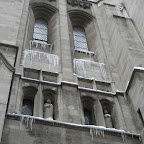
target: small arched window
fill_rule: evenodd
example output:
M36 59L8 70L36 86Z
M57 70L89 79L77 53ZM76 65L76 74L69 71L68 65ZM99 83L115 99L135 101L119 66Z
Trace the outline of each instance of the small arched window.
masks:
M37 18L35 21L34 29L33 38L35 40L46 42L48 41L48 23L45 19L41 18Z
M23 102L22 110L22 114L27 115L28 115L32 116L33 114L33 107L34 105L32 101L30 100L25 99Z
M83 27L79 26L73 26L73 33L74 45L75 49L86 50L87 52L88 48L87 41L86 37L85 30Z

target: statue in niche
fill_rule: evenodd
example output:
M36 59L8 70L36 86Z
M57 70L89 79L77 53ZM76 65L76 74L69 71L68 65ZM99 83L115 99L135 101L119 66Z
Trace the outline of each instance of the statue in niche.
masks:
M113 125L111 116L108 112L108 110L104 110L104 114L105 122L107 128L113 128Z
M49 99L47 99L47 101L44 105L44 118L53 120L53 105L51 104L51 100Z

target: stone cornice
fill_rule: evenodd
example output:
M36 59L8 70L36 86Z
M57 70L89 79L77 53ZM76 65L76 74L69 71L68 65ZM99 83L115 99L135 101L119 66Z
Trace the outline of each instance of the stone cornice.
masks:
M125 93L127 94L131 87L131 85L133 81L134 77L137 73L141 73L144 74L144 68L142 67L134 67L134 69L131 75L131 77L126 89Z

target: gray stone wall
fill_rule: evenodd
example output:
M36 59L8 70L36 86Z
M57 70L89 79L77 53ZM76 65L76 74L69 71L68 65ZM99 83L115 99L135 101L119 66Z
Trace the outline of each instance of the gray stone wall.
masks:
M8 0L6 1L2 0L0 2L1 7L0 12L0 34L0 42L19 46L17 55L16 66L15 64L16 50L11 46L0 47L2 57L1 60L1 67L0 71L1 75L0 92L1 90L2 112L1 127L0 134L2 131L7 103L9 104L8 112L11 113L21 114L22 110L23 100L28 98L34 101L34 108L33 116L40 117L44 116L43 106L47 99L51 99L54 106L54 119L60 121L81 124L85 124L84 115L84 108L91 109L93 124L100 126L106 126L104 115L105 104L109 106L114 127L118 129L123 129L135 133L140 133L140 128L142 125L136 111L140 108L143 117L144 109L142 101L143 97L143 83L140 76L135 79L129 92L129 100L124 99L124 92L119 91L125 91L132 72L135 66L143 66L143 39L141 35L143 22L138 23L140 16L136 20L136 16L128 5L128 12L132 19L129 18L126 10L120 12L118 5L119 1L102 1L94 3L88 2L57 0L41 0L14 0L16 1ZM102 143L106 142L117 143L122 143L121 137L114 133L106 135L106 139L98 138L93 141L89 140L88 132L82 131L78 131L79 135L72 134L73 132L77 133L74 128L68 129L59 127L59 133L54 126L49 128L49 134L47 139L49 143L77 143ZM32 133L23 126L23 130L19 130L17 121L7 119L3 135L3 143L38 143L45 143L46 134L41 133L38 139L35 139L40 126L36 123L35 134ZM48 43L45 49L43 44L33 42L33 34L35 19L39 17L44 17L48 22ZM79 25L84 27L88 44L88 51L75 50L74 47L72 25ZM141 143L136 139L128 138L128 143ZM11 84L12 75L14 71L15 66L15 72L12 85ZM27 142L23 140L22 135L26 135ZM52 137L54 134L58 136L58 140ZM10 92L10 101L7 100ZM20 136L12 140L18 134ZM125 2L127 6L129 2ZM43 125L44 132L46 130ZM12 87L11 92L9 87ZM135 123L138 119L138 124Z
M133 137L127 134L122 137L120 133L116 133L114 136L113 133L108 131L104 131L104 135L99 133L101 131L97 130L98 134L99 135L94 134L92 139L92 135L90 133L90 128L83 128L79 126L73 126L66 124L59 123L45 122L41 120L35 120L35 124L34 122L30 127L29 122L28 123L28 127L26 126L27 124L13 119L14 120L8 118L5 125L4 130L4 134L2 138L2 144L18 144L16 143L27 144L31 143L34 144L44 144L48 143L53 144L53 143L58 144L69 144L73 143L86 144L91 144L96 143L94 144L102 143L121 144L127 142L127 144L141 144L138 137L134 135Z

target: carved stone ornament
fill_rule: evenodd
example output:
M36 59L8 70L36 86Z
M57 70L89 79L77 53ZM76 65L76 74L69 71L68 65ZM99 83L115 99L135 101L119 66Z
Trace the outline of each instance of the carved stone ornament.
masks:
M67 3L72 6L77 6L81 7L85 9L89 9L91 5L92 4L87 1L77 0L67 0Z

